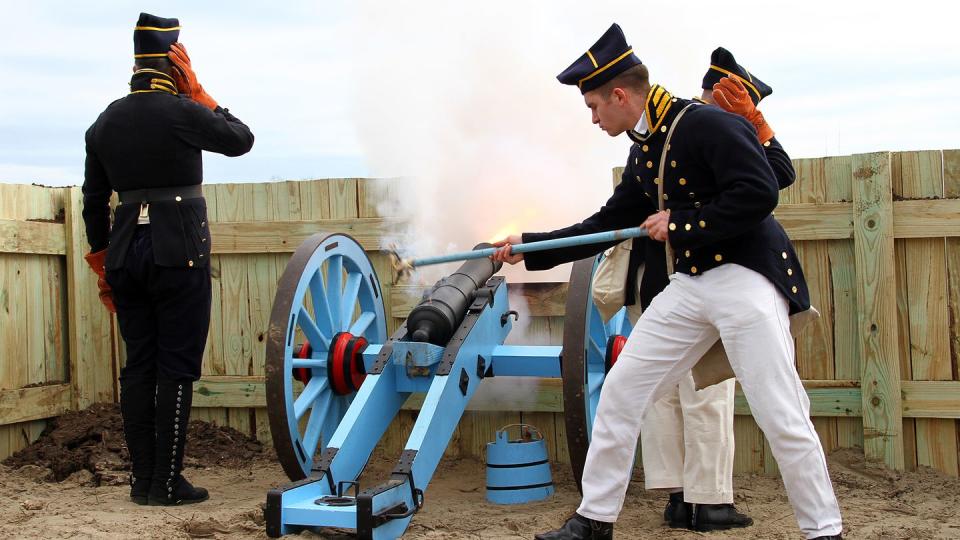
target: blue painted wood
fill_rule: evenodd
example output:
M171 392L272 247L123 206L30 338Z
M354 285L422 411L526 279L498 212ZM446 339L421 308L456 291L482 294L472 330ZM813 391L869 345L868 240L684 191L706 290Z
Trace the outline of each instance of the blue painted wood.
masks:
M568 247L624 240L630 238L647 236L647 230L639 227L624 229L529 243L512 246L512 252L516 254ZM439 256L419 258L406 261L410 266L415 267L423 266L488 257L494 254L497 248L486 248L484 249L453 253Z

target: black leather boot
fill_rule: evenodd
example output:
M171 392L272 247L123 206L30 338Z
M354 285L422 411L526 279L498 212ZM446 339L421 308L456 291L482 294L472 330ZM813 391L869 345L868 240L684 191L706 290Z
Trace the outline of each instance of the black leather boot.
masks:
M684 502L684 496L682 491L675 493L671 493L667 504L664 511L664 521L672 528L681 528L692 529L692 504Z
M202 488L195 488L181 475L186 437L192 399L192 382L175 382L160 380L157 387L156 412L156 432L157 442L154 460L155 466L148 499L149 505L177 505L198 503L208 499L208 491Z
M131 377L122 377L120 381L121 385L120 397L121 413L124 429L124 434L131 461L130 498L134 503L143 505L147 503L154 468L154 457L156 444L155 429L155 407L156 385L155 379L138 379Z
M560 529L553 531L539 534L535 536L535 540L612 540L613 536L613 523L602 522L589 519L578 514L574 514Z
M701 532L705 532L747 527L753 525L753 520L748 516L737 511L733 504L694 504L692 514L692 524L694 529Z

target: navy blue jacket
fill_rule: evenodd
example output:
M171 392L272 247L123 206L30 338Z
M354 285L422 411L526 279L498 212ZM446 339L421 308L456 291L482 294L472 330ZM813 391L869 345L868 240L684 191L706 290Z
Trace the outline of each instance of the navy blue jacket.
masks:
M800 263L784 230L772 215L778 200L778 180L752 126L744 119L715 107L675 98L657 85L649 92L660 99L648 99L647 118L651 129L646 133L629 132L634 142L620 183L600 210L580 223L549 233L523 233L523 243L637 226L657 210L659 160L670 124L684 106L694 103L677 125L667 157L664 177L664 207L671 211L669 238L675 253L674 271L696 276L725 263L735 263L758 272L770 280L789 302L791 314L809 308L809 295ZM642 250L634 249L631 267L638 265L640 256L647 263L640 289L642 306L646 306L667 284L664 243L647 240ZM541 270L596 254L614 244L609 243L524 254L527 270Z
M111 270L121 267L136 226L140 209L138 204L122 204L117 207L111 227L109 201L112 193L150 188L175 188L202 184L202 150L238 157L251 149L255 138L249 128L225 109L218 107L212 111L184 96L150 89L149 82L158 73L145 70L133 75L130 94L110 104L86 133L85 179L82 188L84 204L82 213L91 250L95 252L107 248L106 269ZM206 266L210 256L210 242L205 200L201 197L178 201L168 200L151 203L149 210L155 261L160 266Z

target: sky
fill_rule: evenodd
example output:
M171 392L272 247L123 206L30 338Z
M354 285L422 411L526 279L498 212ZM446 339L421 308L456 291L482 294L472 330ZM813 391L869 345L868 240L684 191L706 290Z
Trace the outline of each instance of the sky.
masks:
M6 25L0 44L0 182L82 183L83 132L110 101L125 95L132 55L132 28L140 11L181 18L181 39L188 47L202 83L217 100L250 125L258 139L251 154L235 160L210 155L206 159L206 182L220 182L416 174L417 167L393 156L419 144L430 144L423 154L442 154L448 137L470 139L470 122L483 123L483 129L505 128L496 144L511 145L520 154L546 130L561 129L597 171L618 165L627 142L608 139L592 125L576 90L558 84L554 77L616 20L655 79L683 97L696 93L711 50L721 44L775 90L761 107L788 151L797 158L886 150L960 147L960 110L952 95L960 80L959 41L954 27L960 8L951 2L884 3L880 2L690 2L676 8L662 2L486 1L482 2L189 2L185 1L5 2ZM464 118L460 127L436 118L455 110ZM522 109L521 122L501 118Z
M960 109L952 93L960 86L957 23L960 5L950 2L755 2L655 2L649 1L487 0L480 2L338 0L266 2L125 1L65 2L3 0L6 21L0 42L0 181L78 186L83 180L83 133L108 103L126 95L132 61L132 29L140 11L181 19L182 35L201 83L213 97L251 127L257 140L251 153L235 159L205 153L205 182L255 182L340 177L403 177L403 189L383 204L417 217L423 250L470 246L505 229L548 230L586 217L610 195L610 169L622 164L630 143L626 138L610 138L593 125L577 89L557 83L555 77L616 21L653 78L681 97L696 96L712 50L721 45L775 90L760 107L792 158L888 150L960 148Z

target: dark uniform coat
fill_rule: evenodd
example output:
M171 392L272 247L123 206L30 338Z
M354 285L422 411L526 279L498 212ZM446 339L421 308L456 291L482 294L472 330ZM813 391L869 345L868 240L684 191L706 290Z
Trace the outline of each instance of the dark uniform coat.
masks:
M676 115L688 104L693 104L676 127L666 159L664 178L664 208L670 210L669 239L675 255L674 271L695 276L723 264L735 263L765 275L788 300L791 314L809 309L809 295L800 264L785 231L772 215L778 200L778 180L752 126L744 119L715 107L673 97L661 87L653 86L648 97L646 109L649 131L643 134L629 133L634 142L620 183L602 208L581 223L547 233L523 233L524 243L637 226L657 210L659 162L668 129ZM596 254L613 245L609 243L524 254L525 266L531 270L541 270ZM662 290L667 280L665 262L662 266L654 264L646 267L641 285L641 303L645 306ZM638 266L641 258L646 261L665 260L664 243L646 240L645 249L632 251L631 268ZM790 161L784 152L779 168Z
M109 246L106 262L106 270L121 268L141 210L139 204L122 204L116 209L112 231L108 204L112 191L122 192L150 188L170 188L199 185L203 180L201 151L205 150L238 157L251 149L254 138L249 128L225 109L218 107L213 111L184 96L150 88L150 80L159 77L158 72L143 70L133 76L130 94L110 104L86 133L86 153L83 216L92 253ZM149 208L155 264L169 267L206 266L209 260L210 244L204 198L183 198L151 202Z

